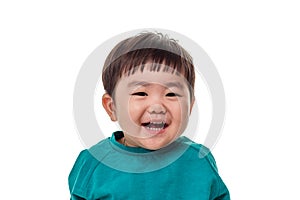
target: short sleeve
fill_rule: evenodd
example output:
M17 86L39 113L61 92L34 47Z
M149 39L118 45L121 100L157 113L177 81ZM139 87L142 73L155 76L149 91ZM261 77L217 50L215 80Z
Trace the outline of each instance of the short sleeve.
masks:
M88 150L83 150L79 155L69 175L68 181L69 185L70 195L71 193L71 199L77 200L86 199L87 199L88 194L86 193L89 191L88 184L91 177L98 163L95 159L89 152Z
M210 153L208 153L206 157L212 168L215 172L216 174L216 178L218 180L214 183L216 184L214 188L216 188L216 191L212 193L216 196L212 199L215 200L230 200L230 195L228 189L223 181L220 176L219 176L217 167L216 162L212 154Z

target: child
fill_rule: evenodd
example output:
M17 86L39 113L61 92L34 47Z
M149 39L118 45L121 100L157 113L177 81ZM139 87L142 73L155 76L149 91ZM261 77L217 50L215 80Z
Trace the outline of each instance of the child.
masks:
M114 132L111 137L101 141L89 149L81 152L69 176L69 186L71 194L71 199L126 199L135 200L152 199L156 200L163 199L171 199L226 200L230 199L228 190L218 174L214 159L208 149L204 157L199 156L200 149L206 148L201 145L195 143L186 137L180 137L186 128L195 99L193 89L194 89L195 75L194 68L191 56L175 41L159 33L151 33L147 32L127 39L116 45L105 60L102 76L105 93L102 98L103 106L112 121L118 121L122 131Z

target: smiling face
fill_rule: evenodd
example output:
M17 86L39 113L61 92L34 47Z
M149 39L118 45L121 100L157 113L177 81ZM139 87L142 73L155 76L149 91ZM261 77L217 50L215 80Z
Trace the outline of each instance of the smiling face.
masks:
M159 149L169 144L178 138L183 132L187 126L190 113L192 109L193 101L190 97L189 87L184 77L169 70L150 71L150 66L146 66L142 73L139 69L133 74L128 76L124 76L119 80L114 92L114 99L107 94L103 95L103 105L113 121L118 121L124 133L126 140L126 145L136 147L141 147L153 150Z

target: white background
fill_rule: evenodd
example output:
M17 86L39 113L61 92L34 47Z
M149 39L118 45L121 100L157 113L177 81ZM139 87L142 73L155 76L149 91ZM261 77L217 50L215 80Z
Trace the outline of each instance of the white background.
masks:
M223 80L227 102L226 120L221 139L213 150L221 175L230 190L232 199L294 199L298 197L300 172L298 136L300 132L299 123L300 116L299 73L300 33L299 22L300 16L299 7L296 0L274 1L259 0L245 1L180 1L138 1L131 0L127 1L9 1L0 3L0 95L0 132L1 168L0 173L1 199L69 199L67 180L68 174L78 154L83 148L76 131L72 113L73 90L76 78L82 64L89 54L101 43L117 34L139 28L155 27L172 30L181 33L198 43L209 55L214 62Z

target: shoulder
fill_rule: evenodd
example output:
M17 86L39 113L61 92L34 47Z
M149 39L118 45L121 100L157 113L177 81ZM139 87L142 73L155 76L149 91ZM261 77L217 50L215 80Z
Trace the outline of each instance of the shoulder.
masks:
M91 178L101 163L101 157L99 156L103 156L105 155L101 155L106 152L105 147L107 144L107 139L106 139L91 147L90 149L86 149L80 152L70 173L68 178L69 188L71 193L73 193L84 195L89 184ZM95 157L97 151L102 153L98 154L97 158L96 155ZM103 151L100 150L102 149Z
M196 143L189 139L185 137L184 138L183 142L188 145L189 145L189 147L185 153L190 159L194 161L195 167L193 168L195 173L194 174L195 176L199 175L199 179L205 177L205 180L211 180L211 195L217 197L212 199L230 199L229 194L229 192L225 184L219 174L218 171L217 167L216 162L209 148L208 148L203 145Z
M217 167L216 162L209 148L201 144L197 143L186 137L183 137L183 138L182 142L186 145L190 146L189 147L186 152L186 154L190 155L192 158L205 163L209 165L211 169L217 173L218 171Z
M95 169L99 163L90 153L88 150L82 150L77 158L74 165L70 173L68 179L70 192L75 191L81 190L80 191L88 185L89 180L93 173Z

